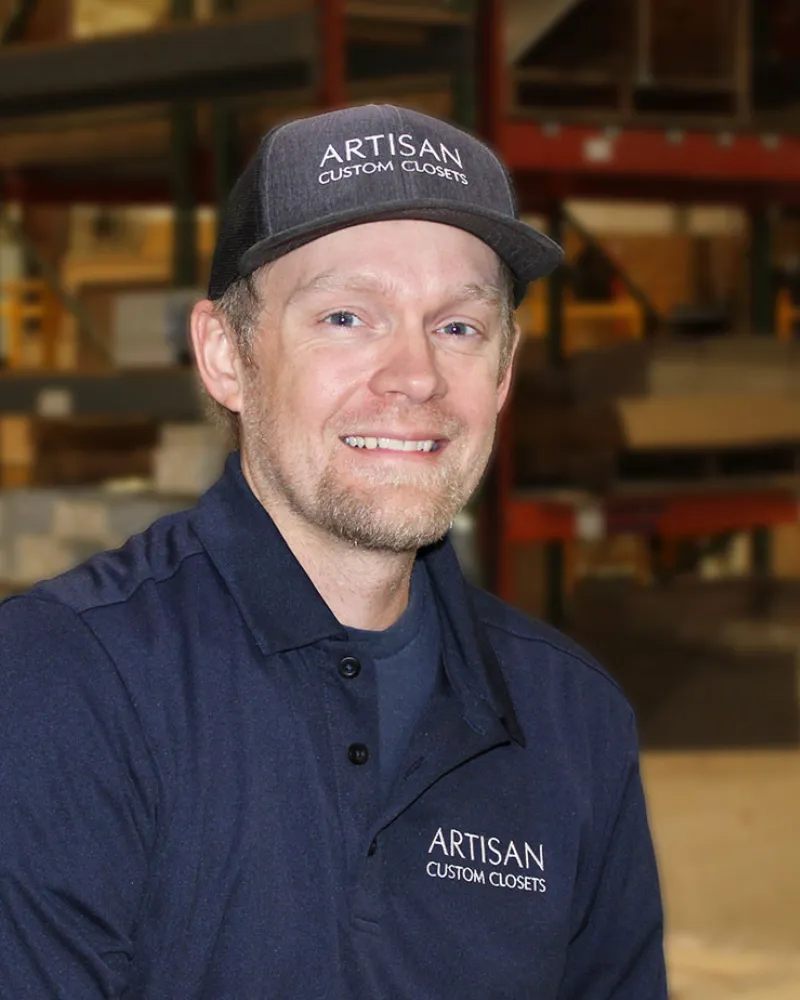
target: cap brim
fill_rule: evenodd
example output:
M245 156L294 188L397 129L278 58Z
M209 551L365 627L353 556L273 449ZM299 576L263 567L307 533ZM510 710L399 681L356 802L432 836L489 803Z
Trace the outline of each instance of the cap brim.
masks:
M454 206L452 202L423 200L401 204L390 203L370 207L368 211L357 209L330 215L321 220L299 226L256 243L243 254L239 262L239 276L246 276L265 264L316 239L341 229L370 222L409 219L436 222L462 229L486 243L508 266L514 278L515 303L520 303L530 282L548 275L563 261L563 250L544 234L523 222L492 211Z

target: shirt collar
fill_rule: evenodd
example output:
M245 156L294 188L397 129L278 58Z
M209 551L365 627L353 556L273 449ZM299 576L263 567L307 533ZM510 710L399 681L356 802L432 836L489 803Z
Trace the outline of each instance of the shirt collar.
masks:
M229 455L222 478L203 496L191 514L191 524L231 594L263 654L269 655L330 639L347 640L347 632L328 607L243 476L238 451ZM458 670L445 657L451 682L467 705L486 701L514 740L524 746L525 741L498 660L475 610L468 587L451 544L446 540L419 552L426 566L447 638L457 646Z

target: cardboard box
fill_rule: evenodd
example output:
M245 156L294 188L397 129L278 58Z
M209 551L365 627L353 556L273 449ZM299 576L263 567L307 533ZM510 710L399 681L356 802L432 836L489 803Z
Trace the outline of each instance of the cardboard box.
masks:
M4 463L0 465L0 488L5 489L11 489L25 487L31 485L33 477L33 467L29 464L22 464Z
M34 449L32 429L32 417L22 414L0 416L0 462L4 465L27 465L31 463L34 453Z

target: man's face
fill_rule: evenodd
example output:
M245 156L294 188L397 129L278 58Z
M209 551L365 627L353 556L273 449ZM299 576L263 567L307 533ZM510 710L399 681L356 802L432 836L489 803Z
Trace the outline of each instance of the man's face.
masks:
M280 258L268 268L259 293L264 304L253 347L253 365L245 370L241 411L243 463L256 492L281 525L289 518L301 530L331 534L371 550L408 552L440 538L475 489L485 469L494 440L497 416L508 389L509 374L499 374L502 342L500 270L497 256L477 238L453 227L421 221L401 220L365 224L334 232Z

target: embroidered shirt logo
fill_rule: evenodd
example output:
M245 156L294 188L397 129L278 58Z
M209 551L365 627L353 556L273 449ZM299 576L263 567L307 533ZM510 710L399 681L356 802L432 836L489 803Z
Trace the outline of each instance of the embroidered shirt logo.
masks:
M429 877L455 880L502 888L544 893L546 889L544 851L543 845L451 829L447 831L440 827L432 839L427 853L431 857L426 866L426 872Z
M428 138L420 140L410 133L394 133L390 132L351 138L337 145L329 144L323 153L319 166L318 183L326 185L362 175L400 170L410 173L423 173L463 185L470 183L464 171L461 153L457 147L451 147L441 142L432 143Z

